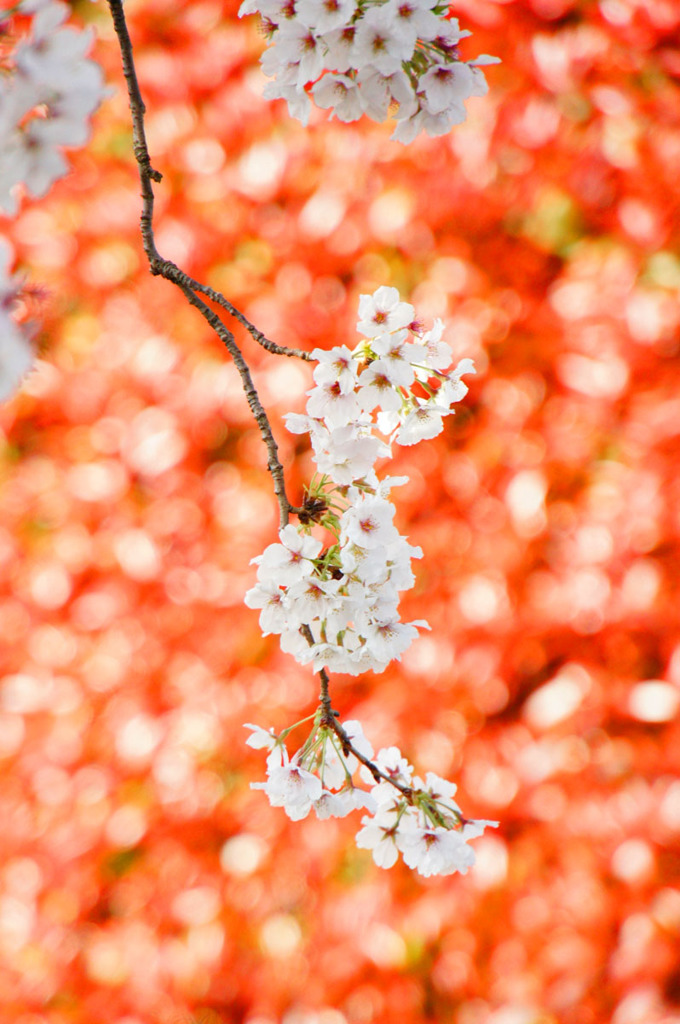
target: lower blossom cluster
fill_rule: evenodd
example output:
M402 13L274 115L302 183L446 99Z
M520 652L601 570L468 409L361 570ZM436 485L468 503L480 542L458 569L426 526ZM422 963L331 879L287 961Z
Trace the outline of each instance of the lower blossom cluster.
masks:
M68 165L61 148L83 146L89 138L89 119L105 95L101 67L86 57L92 42L91 33L62 26L69 13L69 7L63 3L50 0L24 0L6 14L0 13L0 32L10 39L18 31L17 24L31 18L29 36L18 41L0 78L0 209L13 216L18 208L17 187L22 183L34 197L43 197L56 180L68 172Z
M308 393L307 414L288 414L287 425L292 432L309 434L318 471L300 511L300 526L286 525L278 540L256 558L258 583L246 594L246 605L259 610L263 635L280 634L282 648L303 664L312 663L315 671L325 668L356 675L368 670L381 672L409 646L426 621L401 622L398 614L399 594L415 585L410 559L423 556L421 549L409 544L393 523L396 508L389 500L390 490L408 478L378 477L373 464L380 458L390 457L392 443L411 445L442 432L444 419L468 391L460 376L475 371L471 360L464 359L451 369L452 349L442 340L443 324L438 319L430 331L423 331L410 304L401 301L396 288L380 287L373 295L360 298L358 330L364 337L352 351L343 345L327 351L316 349L315 387ZM327 546L310 532L316 523L333 538Z
M454 800L456 785L428 772L425 782L413 774L414 770L396 747L383 748L372 762L373 750L357 720L347 721L342 728L346 741L331 727L321 724L321 716L317 713L311 733L301 748L290 758L284 741L297 724L279 735L252 724L245 725L252 732L246 743L255 749L267 749L267 782L251 784L251 788L264 791L273 807L282 807L291 820L302 820L313 810L318 818L344 817L357 808L366 810L356 837L357 847L371 851L375 863L382 868L392 868L401 853L404 862L424 876L464 873L475 863L475 855L468 843L483 833L486 827L497 827L497 822L482 820L466 820ZM359 778L371 788L366 789L356 785L354 779L360 762L347 743L363 759Z
M487 84L480 67L499 60L484 54L469 62L461 61L457 44L471 33L461 30L456 19L448 17L448 4L430 0L247 0L240 6L239 15L259 13L270 45L261 60L264 73L273 80L265 89L266 99L285 98L292 116L307 124L311 105L307 85L318 107L331 110L340 121L353 122L365 114L372 120L383 123L391 112L398 123L392 137L406 145L423 132L431 136L443 135L466 118L465 102L469 97L486 95Z

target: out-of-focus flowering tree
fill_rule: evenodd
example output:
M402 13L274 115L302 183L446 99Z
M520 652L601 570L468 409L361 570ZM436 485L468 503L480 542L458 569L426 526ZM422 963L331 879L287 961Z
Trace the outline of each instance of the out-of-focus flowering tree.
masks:
M282 728L314 711L318 686L312 673L282 653L241 601L255 580L249 561L275 540L278 520L263 448L232 364L182 296L147 271L139 239L139 201L117 46L105 7L74 2L73 18L96 25L95 56L116 88L97 115L89 147L70 156L74 172L2 226L29 281L19 319L41 321L39 364L0 417L3 432L0 534L0 741L3 838L0 874L0 984L5 1018L19 1024L201 1022L205 1024L420 1024L676 1024L680 1017L678 530L680 271L680 9L669 0L521 0L502 4L468 0L453 11L473 32L474 51L500 54L487 97L469 102L469 120L446 136L399 146L384 125L330 121L314 110L306 129L262 96L261 35L226 2L127 2L153 159L165 177L157 193L157 243L165 255L226 293L270 338L303 349L355 343L356 298L390 283L427 318L443 317L456 358L473 357L479 374L439 438L398 452L394 470L411 478L398 495L400 530L424 551L402 616L433 626L381 676L340 677L333 698L344 719L360 718L373 745L397 742L427 768L458 781L465 811L502 824L476 841L478 864L467 877L422 879L400 864L386 874L355 846L350 820L290 822L248 785L262 776L262 756L244 745L244 720ZM304 410L310 370L245 344L296 498L312 469L305 438L285 432L282 416Z

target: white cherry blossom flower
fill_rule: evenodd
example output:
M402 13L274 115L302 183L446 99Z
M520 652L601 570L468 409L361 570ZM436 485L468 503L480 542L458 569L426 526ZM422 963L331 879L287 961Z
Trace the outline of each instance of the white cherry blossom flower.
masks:
M284 602L285 592L275 582L259 581L254 587L247 591L244 600L245 605L252 609L260 609L259 625L263 636L282 633L286 631L289 625L289 614Z
M338 593L340 582L336 580L322 580L317 577L308 577L303 580L290 586L286 594L286 605L288 612L288 620L291 625L297 626L308 625L317 620L322 621L334 610L338 607L342 600Z
M405 419L396 436L396 442L401 445L408 446L415 444L422 440L433 438L443 431L443 417L450 414L451 410L443 405L425 403L416 407Z
M357 362L353 354L348 347L343 345L327 350L316 348L311 353L317 364L313 372L314 381L319 385L338 383L343 393L348 393L354 390L357 383Z
M323 34L338 28L342 28L349 23L356 9L355 0L296 0L296 14L305 25L315 29L317 33Z
M238 12L239 17L251 14L259 14L267 26L271 25L276 26L287 20L295 20L297 13L295 0L244 0Z
M436 0L388 0L385 7L393 12L394 19L404 35L413 39L414 46L417 39L427 41L435 38L440 31L442 22L441 18L433 12L432 8L436 6Z
M383 411L399 411L403 403L402 395L395 389L394 368L387 360L376 359L361 374L359 380L360 390L358 398L361 408L367 412L372 411L376 406L380 405ZM414 378L414 372L410 370L410 384Z
M386 552L383 546L371 548L362 547L351 540L347 540L341 547L339 554L340 564L349 581L347 587L349 595L354 599L356 605L363 604L367 598L367 588L377 584L381 586L385 584L389 576Z
M46 5L36 12L33 20L30 40L17 47L14 56L15 65L29 80L54 92L70 91L72 85L70 77L84 59L92 44L92 31L76 31L73 27L60 28L70 12L64 3L54 2Z
M401 654L407 649L418 634L415 623L402 623L397 617L391 620L375 622L366 629L366 641L372 656L379 660L387 663L393 660L401 660ZM420 619L418 625L426 625Z
M313 86L311 90L317 105L323 109L332 109L334 115L341 121L347 123L358 120L364 113L359 86L355 80L343 74L330 73L325 75Z
M475 374L476 372L474 365L471 359L466 358L460 361L455 368L448 373L442 380L440 389L437 395L437 401L450 405L461 400L467 393L469 389L467 385L460 379L463 374Z
M352 805L342 799L340 795L331 792L327 790L323 790L321 796L315 801L313 805L317 818L322 819L327 819L331 817L346 817L353 809Z
M387 776L405 785L409 785L413 774L413 769L398 747L390 746L379 751L374 761L378 768ZM381 783L371 792L380 806L381 800L381 795L390 801L394 800L394 788L385 783ZM375 781L367 768L361 768L360 773L363 780L369 783Z
M268 769L268 780L264 783L251 783L251 789L260 789L264 791L273 807L283 807L290 820L300 820L308 816L313 804L322 796L322 784L318 777L293 762Z
M359 547L369 550L386 545L397 539L398 532L392 521L396 509L390 502L376 496L367 495L346 511L341 518L341 538L346 538Z
M323 418L329 427L341 427L355 421L361 411L357 398L353 391L344 391L340 380L318 386L310 391L307 407L310 416Z
M321 38L324 50L324 65L327 70L342 74L353 71L352 58L354 47L354 40L357 28L352 24L323 34Z
M468 819L464 821L462 833L466 841L479 837L489 827L496 828L500 825L498 821L482 819Z
M378 412L376 419L378 429L384 436L391 437L401 424L401 410L396 410L386 411L382 410Z
M418 546L410 545L405 538L400 536L397 540L390 545L387 555L386 563L390 574L390 579L398 591L409 589L414 585L415 581L411 567L411 560L415 558L423 558L423 550Z
M378 435L411 444L442 430L442 417L451 413L450 404L460 398L465 387L459 376L474 369L471 360L463 360L448 374L429 364L430 355L438 367L450 363L450 349L441 342L441 321L425 336L410 304L402 302L396 289L383 287L360 299L360 326L366 338L353 351L342 345L328 351L314 350L319 362L313 373L317 385L308 392L307 414L288 414L287 424L292 433L308 433L320 476L310 492L318 508L314 521L332 532L334 540L321 556L321 542L308 536L309 528L289 525L280 533L280 543L270 545L258 559L258 584L247 593L246 603L259 610L262 631L280 633L282 649L303 664L357 675L364 671L382 672L392 660L399 659L426 622L401 623L398 596L416 582L410 562L423 553L401 536L394 522L395 509L389 498L391 489L408 478L378 477L376 460L390 456L390 447ZM440 381L439 392L426 402L410 391L415 379L431 384L434 377ZM303 624L309 631L304 638L298 631Z
M258 565L258 580L269 581L284 585L298 582L311 574L314 570L314 559L319 555L323 544L316 538L300 534L291 523L279 533L280 543L269 545L261 555L251 560Z
M400 121L392 135L391 138L406 145L410 144L423 131L431 137L437 137L446 134L454 125L462 123L465 119L464 107L461 115L460 107L452 107L440 113L434 114L421 106L407 118Z
M366 337L370 339L406 327L415 320L415 308L408 303L401 301L397 288L386 286L381 286L371 295L361 295L359 302L359 320L357 324L357 330Z
M370 7L361 20L357 24L353 52L353 62L356 67L372 66L385 75L390 75L401 68L401 63L412 58L414 47L414 40L397 25L393 12L384 7Z
M371 65L358 70L357 78L361 88L362 103L365 113L373 120L380 123L385 121L392 106L397 104L399 112L394 115L397 119L409 115L417 106L414 90L410 80L403 70L399 69L387 76Z
M437 114L455 107L458 113L465 119L464 100L470 96L474 87L474 78L472 69L465 62L457 61L450 63L436 64L421 77L418 92L422 95L428 112L432 114Z
M427 351L424 345L409 342L409 333L406 329L379 336L371 340L372 349L390 369L390 377L396 386L409 387L413 383L415 371L412 364L418 364L427 358Z
M276 34L275 44L269 52L270 56L275 50L275 54L266 64L263 57L263 69L266 74L272 74L276 63L287 64L294 63L297 67L295 84L300 88L319 77L324 68L323 51L319 40L312 30L296 19L283 22Z
M85 57L92 41L91 33L62 26L70 10L64 3L51 2L22 5L21 13L33 15L29 34L18 43L3 73L0 91L0 208L11 215L15 215L18 205L17 186L22 184L35 196L44 196L55 180L67 173L68 164L59 147L82 145L89 136L89 118L105 95L102 72L98 65Z
M376 437L363 435L351 424L344 427L337 428L329 433L326 445L316 451L316 461L319 471L331 477L339 485L351 485L354 481L363 479L371 471L377 457L390 455L389 447Z
M360 849L370 850L374 861L377 866L386 869L392 868L398 859L399 852L396 842L396 834L394 826L381 825L376 819L366 816L362 820L362 826L355 838L356 845Z
M444 327L443 321L438 318L434 321L432 329L421 337L421 342L426 350L426 354L425 358L428 366L435 370L443 370L450 365L452 357L452 351L450 345L441 340L443 335Z
M303 86L276 82L269 82L263 91L263 98L268 99L285 99L287 103L289 114L304 126L308 124L312 104Z
M458 871L465 875L475 861L474 851L467 844L461 832L451 829L432 826L398 833L396 842L407 865L426 877L436 874L447 875Z
M288 413L283 417L286 423L286 427L289 432L296 434L308 433L312 436L319 435L328 435L328 431L322 418L315 418L304 414Z
M259 726L249 723L244 723L245 728L252 730L252 735L245 740L246 744L254 749L265 749L269 751L266 762L268 769L280 767L287 763L288 759L285 749L272 729L266 730Z

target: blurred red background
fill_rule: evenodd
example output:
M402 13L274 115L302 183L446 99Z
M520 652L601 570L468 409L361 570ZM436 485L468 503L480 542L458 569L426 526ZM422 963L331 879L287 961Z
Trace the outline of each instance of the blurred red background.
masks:
M116 89L96 119L92 146L73 156L74 174L5 227L31 280L49 293L27 300L25 314L43 317L40 362L19 396L4 408L0 532L0 806L3 858L0 874L0 1019L15 1024L418 1024L677 1024L680 1020L680 633L678 629L680 237L680 7L671 0L465 0L454 11L474 33L463 55L498 54L487 98L471 101L469 121L446 137L403 147L389 141L390 126L328 122L320 111L306 130L261 97L258 27L221 0L128 0L126 7L147 105L150 150L159 170L157 240L161 253L221 290L273 339L305 348L353 342L358 295L395 284L424 319L443 316L457 357L473 356L480 373L438 440L399 451L394 470L412 478L397 494L400 529L425 550L403 618L427 616L433 628L381 677L336 678L333 699L344 717L359 717L375 747L397 742L418 767L456 779L466 814L500 819L500 829L477 841L478 865L469 875L423 880L402 865L383 873L352 841L360 820L291 822L248 784L264 775L264 758L244 746L246 720L281 729L314 709L318 683L260 633L242 598L254 575L248 561L276 537L277 514L261 444L232 364L182 296L147 272L138 233L139 198L116 46L105 6L75 3L75 15L97 24L97 54ZM303 407L309 367L263 354L237 329L276 428L293 500L298 500L311 463L301 438L286 434L280 415Z

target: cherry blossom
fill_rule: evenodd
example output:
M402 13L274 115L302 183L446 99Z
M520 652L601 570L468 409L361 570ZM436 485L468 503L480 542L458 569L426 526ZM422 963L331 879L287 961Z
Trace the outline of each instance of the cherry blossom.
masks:
M270 545L261 556L256 557L253 562L258 565L258 579L267 580L274 574L280 584L292 584L302 580L314 571L314 560L321 550L323 544L315 538L301 534L290 524L280 532L280 543Z
M453 798L456 788L454 784L430 772L424 782L413 774L413 769L397 747L382 748L373 761L373 750L358 720L349 720L341 728L342 738L327 721L319 708L307 739L289 760L283 738L303 723L297 723L280 736L255 725L246 725L252 732L246 743L256 749L268 749L267 782L252 783L250 788L263 790L273 807L282 807L291 820L303 819L313 810L318 818L345 817L357 808L366 810L356 837L357 848L370 850L376 866L387 869L395 865L401 852L404 863L424 876L466 873L475 861L474 850L467 844L497 822L465 820ZM359 777L370 788L366 790L356 785L354 778L359 767L359 756L363 759Z
M316 522L330 532L336 541L322 552L320 541L310 535L313 524L303 519L297 528L290 524L280 533L280 543L271 545L256 559L258 582L246 595L247 606L261 610L260 623L264 633L280 633L282 645L301 663L355 675L368 670L381 673L392 660L398 660L427 623L421 620L402 624L398 613L399 592L414 586L411 559L423 556L421 550L408 544L395 525L396 508L390 500L390 490L406 479L382 478L376 473L375 462L391 455L390 440L409 446L443 431L443 420L468 390L460 376L475 371L471 360L465 358L447 373L451 350L441 339L444 325L437 321L429 333L422 332L412 305L402 301L396 288L382 286L372 295L360 296L358 329L364 336L352 351L345 344L328 351L315 349L314 387L308 392L307 413L287 415L287 427L294 433L308 433L319 472L307 494L318 512ZM416 381L432 394L426 400L411 390ZM302 628L308 630L307 642L300 643L294 632Z
M300 820L307 816L315 801L319 800L322 794L322 784L316 776L302 768L293 761L282 765L269 768L267 783L251 783L251 788L263 790L267 795L271 805L275 807L283 807L290 820Z
M375 814L362 817L362 826L355 839L360 848L371 850L374 861L378 866L387 868L395 864L401 851L404 862L424 876L450 874L457 872L465 874L475 861L475 854L467 842L481 835L487 827L496 827L498 823L484 820L466 821L452 798L456 790L455 785L430 772L425 782L414 776L412 768L396 746L379 752L375 763L394 782L407 787L406 793L385 781L373 786L371 793L376 805ZM362 776L366 782L371 778L368 770L363 768Z
M244 0L238 16L259 13L270 44L260 60L264 74L274 80L265 87L265 98L286 98L290 114L306 124L311 110L307 87L318 106L345 122L357 121L364 113L374 121L383 122L391 109L398 123L392 138L407 144L421 132L437 136L466 119L465 100L485 94L487 86L479 65L497 62L486 54L468 63L461 60L456 46L469 32L460 30L457 20L446 17L447 11L432 0L312 0L301 0L295 5L265 0Z
M0 209L13 216L18 208L18 186L22 184L36 197L44 196L54 182L69 170L61 147L83 146L89 135L89 119L105 95L102 72L98 65L86 57L92 42L92 34L64 25L70 8L56 1L46 3L24 3L19 6L21 13L33 15L30 33L15 48L8 71L0 80ZM12 31L12 19L3 29Z

